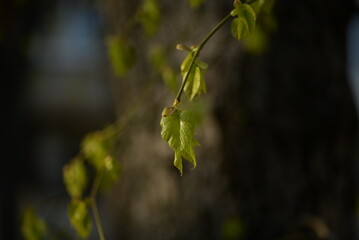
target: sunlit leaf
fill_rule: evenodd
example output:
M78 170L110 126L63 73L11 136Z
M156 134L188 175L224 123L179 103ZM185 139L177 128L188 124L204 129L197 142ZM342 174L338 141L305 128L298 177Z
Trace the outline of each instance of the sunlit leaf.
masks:
M69 203L68 208L68 215L72 226L76 231L79 236L83 238L87 238L91 232L92 224L90 217L88 213L88 207L86 202L84 201L77 200L73 200Z
M44 239L47 230L46 223L39 217L36 214L32 208L27 208L23 213L23 215L21 227L21 231L23 236L25 240L39 240Z
M231 32L234 37L239 40L247 36L249 33L253 31L254 27L255 27L256 15L253 9L247 4L237 4L231 14L237 17L232 21L231 28Z
M144 30L147 35L151 36L156 33L160 24L161 18L161 12L157 0L144 0L140 9L139 16L139 20Z
M191 102L196 96L197 96L203 93L204 95L206 92L206 87L203 74L204 70L209 66L207 64L198 60L195 61L190 71L189 71L191 63L194 57L192 52L190 52L181 65L181 73L184 81L185 78L188 73L188 75L186 84L184 87L184 91L188 97Z
M136 60L136 56L134 48L130 46L128 42L124 39L120 37L116 36L111 36L113 37L108 37L107 44L108 53L111 64L115 74L119 77L121 77L125 76L134 64Z
M189 111L182 111L178 109L174 109L171 114L173 107L169 107L164 110L166 116L163 116L160 123L162 127L161 134L162 138L168 143L170 147L174 150L175 154L174 164L178 169L182 175L183 172L182 157L189 161L196 168L196 159L194 151L194 147L199 145L198 141L194 137L194 121L192 115Z
M82 195L84 190L85 190L87 182L87 174L86 169L82 160L77 158L73 160L68 164L64 166L63 171L63 177L66 188L69 194L72 198L80 198Z

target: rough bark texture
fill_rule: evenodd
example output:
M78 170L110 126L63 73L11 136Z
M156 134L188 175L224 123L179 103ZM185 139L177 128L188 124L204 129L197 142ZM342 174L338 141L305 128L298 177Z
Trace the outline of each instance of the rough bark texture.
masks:
M224 169L229 175L231 187L240 207L240 215L247 226L245 239L278 239L287 234L289 239L303 239L309 238L303 229L313 229L318 234L324 227L316 227L318 222L325 224L330 233L322 236L333 239L354 239L355 207L355 196L354 173L357 123L353 102L347 79L346 66L346 29L353 7L349 2L323 1L278 1L276 8L278 31L272 36L269 48L265 54L257 57L249 56L231 62L228 71L233 72L239 68L240 73L225 80L230 82L222 88L222 92L218 99L217 114L223 134L223 151L225 155Z

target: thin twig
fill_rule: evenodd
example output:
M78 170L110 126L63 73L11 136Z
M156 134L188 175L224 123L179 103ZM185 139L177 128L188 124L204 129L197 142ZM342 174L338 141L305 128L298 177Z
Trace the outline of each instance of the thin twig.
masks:
M95 220L96 227L97 227L100 240L106 240L105 236L104 235L103 227L101 221L99 213L97 206L96 199L97 192L103 176L105 171L106 170L100 170L102 171L98 172L96 176L91 190L90 197L91 205L93 212Z
M176 105L181 101L181 96L183 92L184 88L189 76L190 72L193 67L194 64L202 49L208 41L216 32L219 29L224 25L226 21L230 19L232 17L231 14L229 14L219 22L206 36L201 42L198 46L198 47L193 50L194 54L188 70L186 73L182 82L182 84L176 97L173 105L175 106Z

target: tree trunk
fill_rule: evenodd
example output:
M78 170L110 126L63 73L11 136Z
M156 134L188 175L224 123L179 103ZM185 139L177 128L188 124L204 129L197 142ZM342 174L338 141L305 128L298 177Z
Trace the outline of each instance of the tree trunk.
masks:
M243 61L231 61L230 72L240 71L240 79L234 76L225 81L231 81L224 86L218 98L217 113L223 134L223 150L225 154L224 169L229 176L232 189L240 207L239 214L246 226L245 239L281 239L286 235L290 239L310 239L308 229L319 239L354 239L355 209L355 157L357 122L353 100L348 85L346 69L346 29L353 7L349 2L325 1L278 1L275 9L278 26L277 32L271 37L269 48L262 56L246 56Z

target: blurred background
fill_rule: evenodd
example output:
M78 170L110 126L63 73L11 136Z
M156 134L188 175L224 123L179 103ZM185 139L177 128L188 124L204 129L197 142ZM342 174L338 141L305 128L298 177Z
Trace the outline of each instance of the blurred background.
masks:
M2 126L0 238L5 240L22 239L21 226L23 212L30 207L47 225L46 239L78 239L67 217L67 205L70 200L62 180L62 167L78 154L83 137L89 132L100 130L122 118L126 118L126 127L116 141L116 157L121 167L120 178L113 187L98 194L98 205L107 239L314 239L359 239L359 40L359 1L311 1L257 0L256 4L267 4L266 11L257 15L257 29L252 35L240 43L230 35L230 22L223 26L201 52L200 59L210 64L206 72L207 94L181 106L194 112L197 120L196 137L202 145L196 149L197 167L192 170L190 164L184 163L183 177L173 165L173 152L161 138L159 125L162 109L172 104L180 82L180 65L186 54L175 49L176 44L196 45L233 7L233 1L105 0L12 0L0 2L0 32L2 99ZM99 239L94 225L89 239ZM119 60L116 53L125 52L125 60Z

